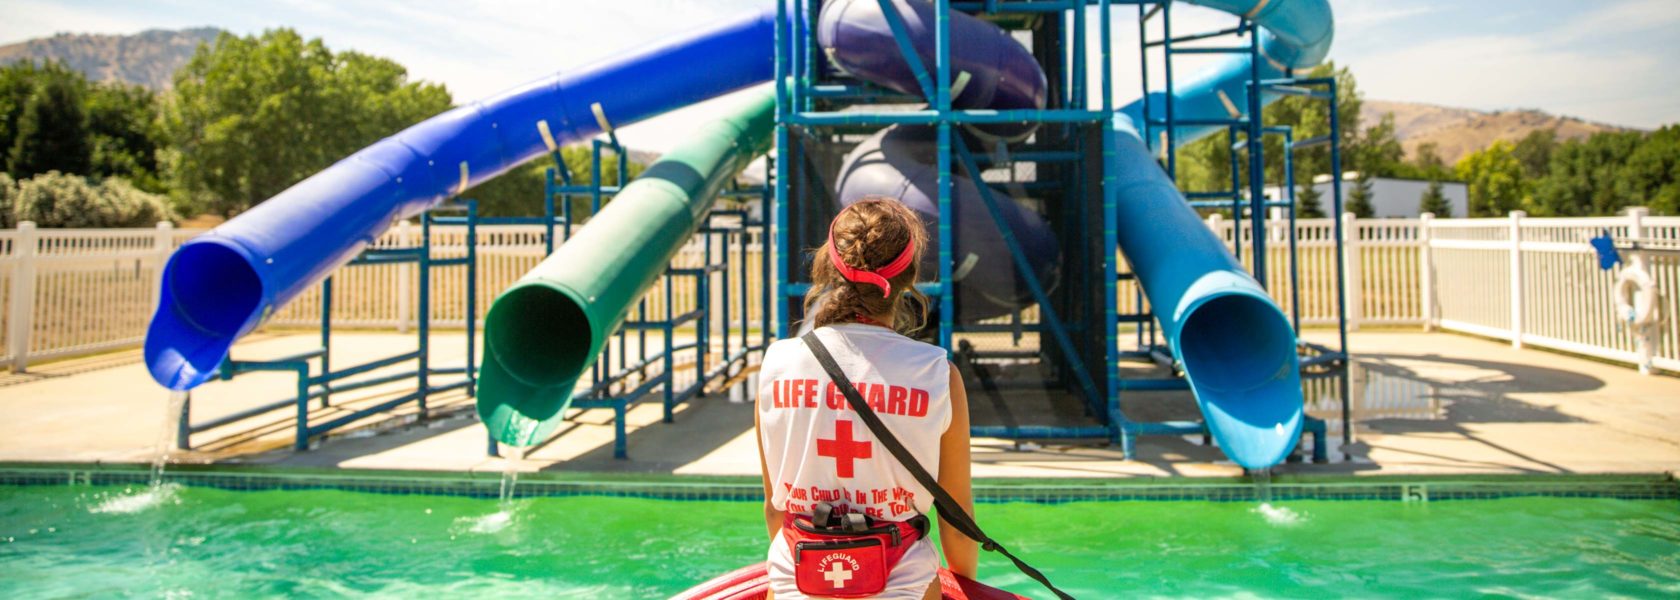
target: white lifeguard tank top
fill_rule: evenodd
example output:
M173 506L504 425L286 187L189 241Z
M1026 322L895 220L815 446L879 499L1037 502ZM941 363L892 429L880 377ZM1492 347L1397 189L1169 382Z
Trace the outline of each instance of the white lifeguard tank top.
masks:
M761 366L757 404L760 432L774 508L790 513L809 514L817 501L885 520L902 521L930 511L934 499L857 418L844 397L802 340L796 338L777 341L768 349ZM907 338L881 326L850 323L816 328L817 335L883 423L928 472L938 474L940 439L950 424L949 363L944 349Z

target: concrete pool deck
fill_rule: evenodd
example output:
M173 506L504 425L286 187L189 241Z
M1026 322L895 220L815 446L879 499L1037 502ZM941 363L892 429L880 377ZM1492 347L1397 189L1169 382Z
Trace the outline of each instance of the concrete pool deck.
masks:
M1331 462L1286 464L1279 471L1304 475L1655 474L1680 471L1680 377L1639 375L1634 369L1459 335L1405 331L1363 331L1351 335L1357 361L1351 445L1342 443L1338 400L1309 401L1312 413L1331 421ZM33 366L31 373L0 375L0 462L150 463L164 437L166 393L152 383L134 350ZM368 417L299 452L291 450L294 410L288 407L192 436L193 450L172 452L171 462L372 469L502 473L506 462L486 455L486 436L465 393L459 390L433 396L430 419L417 420L413 403L389 413ZM731 402L727 389L678 407L674 424L661 423L658 401L643 401L627 413L629 459L613 459L611 410L575 411L558 438L531 451L518 468L528 471L647 473L686 475L757 475L750 403ZM1024 444L994 439L974 440L975 477L1066 478L1231 477L1242 472L1196 436L1140 438L1135 461L1126 459L1118 447L1096 442ZM203 386L191 395L195 422L287 397L295 385L290 374L257 373ZM413 334L343 332L335 335L334 363L354 363L413 349ZM236 346L235 355L244 359L277 357L314 348L319 340L313 333L268 332L250 337ZM1188 392L1125 396L1124 409L1132 418L1175 419L1195 415ZM400 382L334 396L334 406L310 413L315 423L410 391ZM433 364L459 366L465 351L459 331L434 334ZM1308 331L1307 339L1331 342L1334 331Z

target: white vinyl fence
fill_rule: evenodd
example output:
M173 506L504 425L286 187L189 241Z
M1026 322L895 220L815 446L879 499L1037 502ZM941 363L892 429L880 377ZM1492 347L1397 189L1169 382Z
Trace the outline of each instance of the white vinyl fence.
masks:
M1633 339L1617 320L1611 298L1614 272L1599 270L1587 239L1606 229L1621 240L1636 230L1647 240L1680 240L1680 217L1648 217L1637 209L1627 216L1573 219L1529 219L1520 214L1494 219L1357 219L1345 214L1348 318L1352 329L1364 325L1410 325L1459 331L1629 363L1638 362ZM0 233L0 339L6 340L0 362L21 371L29 362L138 345L155 304L161 263L176 246L202 231L169 228L121 230L41 230L29 224ZM1288 224L1276 220L1267 225L1268 287L1287 313L1298 299L1303 326L1335 324L1337 315L1335 220L1317 219L1298 221L1299 299L1290 283ZM337 326L407 329L415 324L419 279L414 263L342 268L335 276L332 319ZM542 230L533 226L485 226L478 229L477 316L481 320L496 296L544 258ZM1662 333L1652 361L1657 368L1680 372L1680 319L1675 319L1680 288L1680 258L1654 257L1646 261L1662 291ZM461 327L466 317L465 266L435 268L430 279L433 326ZM746 309L757 324L763 255L758 239L747 240L748 262L732 269L729 313L734 320ZM310 327L321 322L318 287L278 310L269 324ZM1244 264L1251 265L1251 227L1214 216L1206 224L1230 245L1240 238ZM464 228L433 227L433 256L460 256L466 251ZM419 243L420 227L403 223L380 238L375 246L402 247ZM704 242L698 237L682 249L672 264L691 267L703 261ZM680 313L696 306L692 287L679 280L670 303ZM664 315L665 293L661 282L646 297L649 315ZM1120 288L1122 309L1136 303L1135 287ZM745 302L737 290L742 276L747 277L753 302ZM715 295L722 278L714 274ZM714 236L714 254L723 248Z

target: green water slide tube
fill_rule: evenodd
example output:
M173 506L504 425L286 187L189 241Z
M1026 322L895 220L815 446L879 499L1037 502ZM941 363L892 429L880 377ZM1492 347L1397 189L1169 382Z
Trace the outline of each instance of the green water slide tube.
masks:
M752 160L767 152L772 142L775 100L773 88L767 85L747 93L742 106L731 115L702 127L692 138L651 165L559 249L501 294L490 307L485 326L486 349L477 392L477 411L494 438L502 443L526 447L547 438L558 426L580 379L592 366L609 336L619 328L631 308L658 279L680 248L708 218L716 194Z

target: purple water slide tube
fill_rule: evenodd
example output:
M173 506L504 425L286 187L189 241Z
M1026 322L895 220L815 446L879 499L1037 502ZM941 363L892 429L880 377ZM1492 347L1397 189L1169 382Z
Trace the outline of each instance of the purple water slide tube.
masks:
M949 16L951 67L951 99L953 108L1004 110L1041 109L1046 105L1047 80L1030 51L997 26L965 13L952 12ZM879 0L831 0L822 7L816 31L819 44L833 66L876 84L903 93L926 97L896 39ZM935 61L934 8L931 3L918 0L891 0L927 73L932 78ZM1000 123L974 126L974 132L1018 141L1033 133L1034 123Z
M1034 303L1027 286L1014 266L998 226L985 207L973 179L953 175L953 279L956 283L955 314L958 321L971 322L1003 315ZM844 160L837 185L839 203L849 205L869 196L883 196L896 199L915 211L922 219L930 240L937 240L935 227L939 221L936 158L937 130L927 126L893 126L879 132L859 144ZM1034 266L1036 275L1048 290L1059 278L1059 246L1048 225L1040 215L1016 202L999 202L1004 218ZM921 273L937 273L937 252L924 253ZM994 198L1009 198L1003 191L993 187Z
M1000 28L966 13L950 13L952 107L959 109L1030 110L1045 107L1047 81L1031 52ZM956 321L969 322L1007 314L1033 304L1028 286L1014 268L999 229L980 198L974 180L953 175L953 223L952 275L955 285ZM898 199L921 215L932 240L939 222L935 139L929 127L890 127L864 141L846 159L838 183L837 197L842 206L877 194ZM831 64L848 73L891 90L921 96L924 92L896 39L878 0L834 0L825 4L818 19L817 38ZM1042 217L1015 201L1001 204L1006 221L1032 258L1035 273L1049 290L1056 282L1059 250L1054 235ZM891 0L914 50L931 77L935 54L933 6L929 3L915 0ZM968 131L985 141L1024 138L1034 132L1034 123L1000 123L975 126ZM937 273L937 253L927 253L922 272ZM994 189L997 198L1010 198L1009 194Z
M773 76L774 9L757 12L519 87L497 96L445 112L361 150L177 249L165 268L159 304L146 336L144 356L154 380L172 390L191 389L212 377L234 341L253 330L273 312L353 258L393 223L419 214L453 196L569 142L766 81Z

